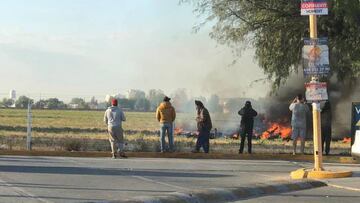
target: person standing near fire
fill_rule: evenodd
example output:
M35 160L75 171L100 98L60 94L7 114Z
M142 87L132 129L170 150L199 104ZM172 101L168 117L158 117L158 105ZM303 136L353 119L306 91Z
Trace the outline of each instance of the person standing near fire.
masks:
M197 113L196 121L197 123L198 135L196 145L194 150L192 150L193 153L197 153L199 152L201 147L202 147L205 153L209 153L209 146L210 132L212 128L212 124L211 119L209 112L204 106L202 102L198 100L195 100L196 109Z
M252 152L252 139L253 133L254 117L258 116L257 115L257 112L253 109L250 101L246 101L245 105L238 113L242 118L241 117L240 128L240 134L241 140L240 145L239 154L243 154L245 138L247 138L248 146L248 153L251 154Z
M163 100L158 107L156 111L156 117L157 119L160 123L160 148L161 152L163 152L167 151L166 146L165 139L165 135L168 134L169 151L172 152L174 151L174 147L173 128L173 122L175 121L176 115L175 109L170 102L171 98L165 96Z
M117 99L112 99L111 102L112 106L108 108L105 112L104 117L104 121L108 128L109 138L110 143L112 152L112 158L117 158L117 154L118 155L123 158L127 158L127 157L124 152L124 137L123 133L122 122L126 121L125 115L123 111L118 107L118 103Z
M330 149L331 138L332 130L332 122L331 124L332 119L332 115L330 103L329 101L326 101L322 109L321 110L321 126L322 144L322 149L323 153L325 149L325 155L329 155Z
M290 105L289 108L292 113L291 121L292 129L292 133L291 137L293 140L293 155L297 154L296 153L297 141L299 138L301 142L301 146L300 150L301 154L304 154L305 142L306 135L307 131L307 118L310 113L309 107L306 105L303 97L302 94L298 94L297 96Z

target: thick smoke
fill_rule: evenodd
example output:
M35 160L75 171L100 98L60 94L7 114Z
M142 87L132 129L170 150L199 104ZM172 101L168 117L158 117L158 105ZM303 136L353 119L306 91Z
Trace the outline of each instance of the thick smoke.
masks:
M334 77L328 81L328 94L332 109L332 136L336 139L340 139L346 136L350 136L351 122L351 103L360 101L360 80L351 83L349 82L341 83ZM268 96L259 100L264 109L264 115L267 120L283 123L290 123L291 113L288 108L290 104L297 94L304 94L305 91L304 84L310 80L299 75L292 75L287 81L279 90L272 94L268 94ZM312 124L311 119L308 123L311 127ZM312 135L310 127L310 137Z

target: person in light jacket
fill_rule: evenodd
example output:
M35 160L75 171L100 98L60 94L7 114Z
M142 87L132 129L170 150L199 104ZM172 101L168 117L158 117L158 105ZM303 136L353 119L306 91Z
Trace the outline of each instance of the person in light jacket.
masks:
M300 93L293 101L290 105L289 108L292 113L291 122L292 129L292 133L291 137L293 140L293 155L297 154L296 153L297 142L298 138L300 139L301 143L301 148L300 150L301 154L304 154L305 142L306 135L307 129L307 118L310 113L309 107L306 105L303 97Z
M123 158L127 157L124 152L124 137L123 133L122 122L126 121L125 115L123 111L118 107L118 103L117 99L112 99L111 104L112 102L112 106L108 108L105 112L104 117L104 122L106 123L109 136L109 139L111 147L112 154L112 158L117 158L117 154L118 155Z

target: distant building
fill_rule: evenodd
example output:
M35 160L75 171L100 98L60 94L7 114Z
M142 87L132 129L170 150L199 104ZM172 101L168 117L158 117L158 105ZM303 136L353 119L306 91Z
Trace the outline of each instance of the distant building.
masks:
M14 90L10 90L9 94L9 98L13 100L14 102L16 99L16 91Z
M16 91L14 90L10 90L9 94L9 98L13 101L13 105L10 106L14 108L15 108L16 95Z

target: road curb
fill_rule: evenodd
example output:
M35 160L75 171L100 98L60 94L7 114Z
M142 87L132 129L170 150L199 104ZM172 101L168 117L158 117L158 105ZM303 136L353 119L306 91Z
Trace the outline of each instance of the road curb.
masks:
M293 191L309 189L320 187L327 186L327 184L323 182L314 180L304 180L300 181L286 181L264 184L258 184L252 185L236 188L232 188L222 189L218 188L202 190L196 190L192 192L188 193L178 193L180 192L171 193L167 196L149 197L139 197L131 199L120 200L114 201L102 201L102 203L214 203L234 201L244 199L278 193L290 192ZM90 202L93 203L101 203L99 202Z
M173 158L196 159L223 159L246 160L275 160L298 161L304 161L313 162L315 156L311 155L302 155L280 154L247 154L213 153L206 154L202 153L196 153L182 152L168 153L146 152L127 152L127 154L131 159L131 157L142 158ZM82 151L80 152L76 151L72 152L68 151L42 151L8 150L0 150L0 155L10 155L33 156L51 156L74 157L110 157L110 152L100 152L90 151L86 152ZM323 159L324 162L332 163L355 164L360 164L360 158L357 158L349 156L338 156L334 155L332 156L324 156Z

